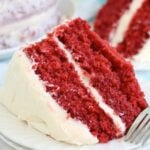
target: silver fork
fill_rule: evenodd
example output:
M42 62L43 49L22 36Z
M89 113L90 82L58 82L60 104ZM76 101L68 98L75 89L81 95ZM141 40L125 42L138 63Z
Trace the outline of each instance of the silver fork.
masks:
M125 137L125 141L136 144L146 145L145 144L148 140L149 138L150 140L150 107L149 107L147 108L142 112L140 114L134 122L132 126L130 128Z

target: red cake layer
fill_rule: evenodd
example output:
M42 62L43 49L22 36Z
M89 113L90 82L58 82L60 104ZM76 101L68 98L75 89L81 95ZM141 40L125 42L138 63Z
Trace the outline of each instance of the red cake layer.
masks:
M90 82L93 87L95 87L103 98L106 104L115 110L115 111L122 119L126 124L127 128L129 128L135 119L141 111L147 107L147 104L145 100L134 74L132 66L128 63L118 54L104 41L98 37L98 35L90 31L88 24L84 21L80 19L76 19L75 21L71 22L66 27L65 25L60 27L55 31L57 36L61 42L65 45L68 50L72 55L74 59L80 66L84 71L85 75L86 75L90 78Z
M131 0L108 0L106 4L103 7L98 13L96 19L94 27L94 29L100 36L101 37L104 39L109 40L110 34L116 27L119 20L123 13L128 9L130 4L133 1Z
M145 0L145 1L142 6L137 12L131 22L125 35L124 40L120 43L119 44L117 48L119 52L123 54L126 57L130 57L138 53L139 51L143 46L147 39L150 39L150 0Z
M80 121L87 125L91 133L98 138L100 142L106 142L116 137L116 133L119 132L113 123L111 118L106 115L102 109L100 109L98 105L87 88L82 84L76 71L73 65L69 63L67 58L63 51L59 48L57 44L54 40L50 35L48 38L25 49L24 51L30 60L35 64L33 67L34 71L45 84L46 90L57 102L61 106L68 112L68 116ZM82 33L81 29L79 33ZM82 25L81 23L81 27L83 27ZM76 45L71 45L74 46Z

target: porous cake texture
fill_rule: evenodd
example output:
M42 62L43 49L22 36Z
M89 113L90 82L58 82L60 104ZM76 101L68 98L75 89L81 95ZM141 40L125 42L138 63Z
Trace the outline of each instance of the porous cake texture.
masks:
M117 2L114 0L108 0L108 1L98 13L96 19L94 27L96 32L104 39L109 41L110 42L112 46L116 47L118 51L119 52L126 58L131 58L139 62L139 61L142 62L144 60L150 62L150 53L149 49L150 45L150 1L148 0L118 0Z
M91 31L87 22L79 18L68 21L57 27L42 40L26 47L16 53L11 61L5 78L5 82L0 92L0 102L19 118L26 121L29 125L59 141L80 145L99 143L105 143L113 139L122 137L130 127L135 119L147 106L144 96L135 77L131 64L127 62L111 47L95 33Z

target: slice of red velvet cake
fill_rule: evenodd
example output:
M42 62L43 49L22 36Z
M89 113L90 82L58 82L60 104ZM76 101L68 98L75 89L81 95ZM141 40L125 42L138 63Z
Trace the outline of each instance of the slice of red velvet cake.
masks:
M67 22L54 29L46 38L41 41L26 47L16 53L11 62L5 79L5 83L0 92L0 102L21 119L26 121L32 126L38 130L52 137L57 140L73 144L83 145L86 144L93 144L98 142L102 143L107 142L115 138L118 138L124 135L140 112L147 107L147 103L136 79L131 64L127 62L104 41L95 33L91 31L89 25L82 19L78 18Z
M150 62L150 0L118 0L116 3L116 0L108 0L107 2L102 9L98 12L97 17L95 23L95 31L104 39L108 40L113 46L117 48L117 50L127 58L133 58L133 60L140 61L145 61Z

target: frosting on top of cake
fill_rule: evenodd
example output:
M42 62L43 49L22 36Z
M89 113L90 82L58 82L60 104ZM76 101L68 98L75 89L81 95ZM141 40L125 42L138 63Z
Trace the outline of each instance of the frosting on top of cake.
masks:
M113 52L103 40L97 38L96 34L90 31L88 24L80 19L76 19L56 28L44 39L40 42L29 46L16 53L11 62L6 77L4 86L0 92L0 100L10 111L14 113L20 118L27 121L32 126L42 132L51 136L57 140L79 145L90 144L96 143L101 141L106 142L114 138L124 135L125 131L129 128L133 121L135 116L139 114L140 110L144 109L147 105L141 92L133 73L132 66L123 60L118 54ZM102 88L98 88L91 82L94 81L99 84ZM129 98L133 88L128 85L134 85L133 97ZM66 43L68 43L76 40L77 44L71 43L70 49ZM77 55L73 52L74 50L85 55ZM82 35L78 33L78 29L83 30ZM79 58L80 56L80 61L76 61L75 54ZM88 64L94 64L94 69L92 65L87 68ZM79 47L83 41L85 42L81 48ZM120 90L128 88L127 92ZM132 107L132 104L138 105L138 107ZM124 73L128 68L128 74ZM104 89L106 93L102 93L103 87ZM115 109L115 106L118 106L119 110ZM116 85L118 85L117 89L114 90ZM99 77L103 77L98 79L93 77ZM111 95L111 91L114 91L113 95ZM112 97L107 97L107 93ZM117 92L118 96L114 97ZM84 70L89 70L89 73ZM126 119L122 118L124 115ZM67 36L64 35L68 32ZM93 38L95 41L90 40ZM123 72L117 72L118 70ZM127 111L125 110L129 107ZM74 35L72 32L73 29Z

